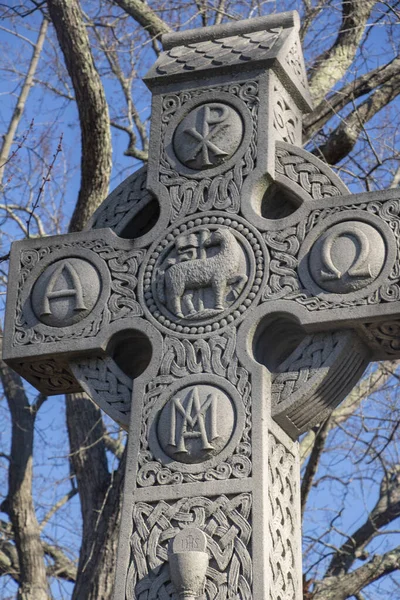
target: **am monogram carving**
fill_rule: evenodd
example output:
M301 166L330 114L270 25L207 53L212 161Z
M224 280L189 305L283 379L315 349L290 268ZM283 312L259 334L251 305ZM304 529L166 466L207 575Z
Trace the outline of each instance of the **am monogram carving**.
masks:
M229 398L219 390L208 386L193 386L182 390L178 395L169 400L167 404L162 410L157 427L157 435L166 454L182 462L201 462L208 455L219 453L229 439L234 425L234 417ZM221 414L225 416L222 424Z
M325 419L357 382L370 360L400 358L400 198L398 189L353 195L327 165L301 148L302 114L312 109L299 39L299 18L292 12L163 36L164 49L144 80L153 94L149 164L130 176L101 204L83 233L17 241L12 248L3 358L17 371L46 395L83 390L109 415L129 432L126 479L114 600L200 598L224 600L230 598L302 600L301 579L298 435Z

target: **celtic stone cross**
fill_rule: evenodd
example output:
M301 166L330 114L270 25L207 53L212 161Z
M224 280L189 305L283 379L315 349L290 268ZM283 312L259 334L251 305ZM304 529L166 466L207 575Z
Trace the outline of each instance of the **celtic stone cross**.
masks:
M85 232L13 243L7 309L4 360L44 394L84 390L109 415L129 431L127 465L115 600L179 598L302 599L298 435L323 420L354 386L370 360L400 357L400 204L398 190L352 195L328 166L301 148L302 115L311 108L298 32L300 23L295 12L163 36L164 50L144 80L153 93L149 163L126 180L102 203Z

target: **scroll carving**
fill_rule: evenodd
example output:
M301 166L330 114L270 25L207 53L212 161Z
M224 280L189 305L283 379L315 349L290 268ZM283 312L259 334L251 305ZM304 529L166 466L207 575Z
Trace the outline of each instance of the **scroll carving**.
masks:
M274 85L273 95L274 99L273 124L278 139L291 144L301 143L301 122L299 112L297 108L281 84L277 82Z
M368 323L362 326L363 333L367 338L379 350L384 350L389 360L393 357L397 356L400 349L400 321L396 320L388 321L373 323Z
M45 361L33 362L29 364L21 363L20 368L23 375L28 381L39 388L43 393L48 394L75 393L81 390L80 386L77 384L68 364L63 364L55 360L49 359Z

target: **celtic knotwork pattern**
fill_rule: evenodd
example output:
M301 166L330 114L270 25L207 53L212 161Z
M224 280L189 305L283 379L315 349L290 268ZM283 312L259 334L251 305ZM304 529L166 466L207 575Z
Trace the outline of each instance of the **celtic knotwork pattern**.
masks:
M302 156L293 152L279 148L279 144L277 144L276 159L276 173L285 176L291 181L299 185L315 200L341 195L344 189L339 189L335 183L315 164L308 161Z
M215 336L208 340L200 339L192 342L171 337L166 338L162 362L158 374L146 388L141 426L139 462L140 466L136 482L141 486L164 485L176 483L221 479L249 477L251 470L251 386L249 372L239 364L236 354L236 331L232 329L222 335ZM241 439L232 456L224 462L220 462L215 468L210 468L200 474L175 472L161 464L153 455L149 448L148 440L149 430L149 417L160 395L176 380L194 374L210 373L227 379L235 386L241 397L245 410L245 426Z
M272 374L272 403L276 406L283 402L307 384L307 383L329 359L334 352L341 339L341 334L339 333L326 333L310 335L304 341L300 352L295 352L283 363L284 367L284 372L280 371Z
M251 494L245 493L229 497L223 495L216 498L185 498L172 503L163 501L151 503L137 502L133 509L133 533L131 539L131 561L126 582L126 600L147 600L153 598L177 600L178 596L170 579L168 563L168 543L178 532L189 526L201 529L207 535L207 549L210 561L207 571L204 598L208 600L224 600L228 598L239 598L243 600L250 600L252 596L252 562L249 550L252 532L251 519Z
M398 355L400 348L400 321L388 321L381 323L366 323L362 328L367 338L374 343L375 346L385 351L389 359L391 356Z
M274 85L274 95L273 126L277 134L277 138L287 143L296 144L299 132L300 119L295 111L295 107L289 104L290 100L288 95L282 86Z
M13 337L13 343L17 345L23 345L55 342L68 339L86 338L96 336L100 330L117 319L134 316L141 316L143 311L136 299L135 289L137 284L137 271L144 254L143 250L122 251L109 245L105 242L98 240L91 240L44 246L37 250L22 251L20 259L20 268L15 323L15 331ZM93 318L89 315L82 323L75 326L71 329L54 328L54 333L44 333L35 326L29 327L24 314L22 292L26 286L26 282L33 269L45 258L47 259L51 254L60 250L90 250L106 262L111 278L111 291L106 307Z
M48 360L37 362L33 362L29 364L25 363L21 363L20 367L24 377L43 391L43 393L53 394L58 393L74 393L80 390L70 370L69 365L64 365L58 361L48 359Z
M120 414L120 419L126 426L131 408L132 384L132 380L127 376L121 370L111 358L97 357L82 359L78 362L70 364L75 376L82 386L88 389L93 400L97 403L107 412L107 405Z
M269 600L295 600L298 596L298 590L300 582L295 578L299 570L296 564L298 558L298 538L300 534L300 525L297 518L298 510L298 467L293 456L282 443L277 440L273 434L269 434L270 453L269 458L269 501L271 513L269 524L270 548L270 575L271 579Z
M146 188L147 172L147 167L142 167L125 180L115 191L111 193L94 214L86 229L96 229L108 227L112 229L116 234L120 235L128 223L133 219L136 214L151 202L153 198Z
M303 54L299 42L296 40L293 45L288 52L285 58L285 61L292 70L296 76L303 87L303 88L308 90L308 86L306 72L304 63Z
M297 257L299 250L305 234L303 222L298 225L278 232L267 232L263 236L267 244L271 251L270 272L270 276L263 294L263 300L268 300L279 299L299 290L300 284L297 273L298 262Z
M254 81L249 81L243 84L234 84L183 92L177 95L169 94L163 98L162 131L162 138L164 139L167 126L177 111L183 107L186 102L210 91L217 92L227 92L240 98L246 105L250 112L253 123L250 144L243 157L236 165L224 173L213 177L204 177L200 181L183 176L173 170L169 162L164 145L160 163L160 182L168 188L172 206L171 222L199 211L207 211L213 209L226 211L230 213L238 213L240 206L240 194L245 178L255 167L257 152L257 124L259 100L258 95L258 83Z
M316 209L310 212L306 220L301 222L296 226L291 227L279 232L268 232L262 235L271 253L270 270L270 275L262 297L264 301L280 299L294 300L310 311L337 308L393 302L400 300L400 232L399 227L400 201L393 199L385 202L374 202ZM395 237L397 244L397 256L387 282L376 290L366 296L349 301L344 297L337 300L326 300L316 296L304 289L298 277L298 254L305 237L309 233L326 218L336 214L355 210L362 211L377 216L388 225ZM309 181L308 176L304 179L299 177L299 181L307 189Z

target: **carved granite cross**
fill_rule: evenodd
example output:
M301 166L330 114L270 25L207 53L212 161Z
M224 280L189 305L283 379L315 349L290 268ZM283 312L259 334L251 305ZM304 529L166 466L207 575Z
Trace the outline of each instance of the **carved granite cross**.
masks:
M4 360L30 382L47 394L85 390L102 409L129 431L128 456L115 600L208 597L301 600L298 435L323 420L354 386L370 360L400 357L400 203L398 190L352 195L329 167L301 148L302 114L311 108L298 34L299 22L295 12L163 36L164 50L145 79L153 94L149 165L128 178L103 202L86 232L17 242L12 249L5 338Z

